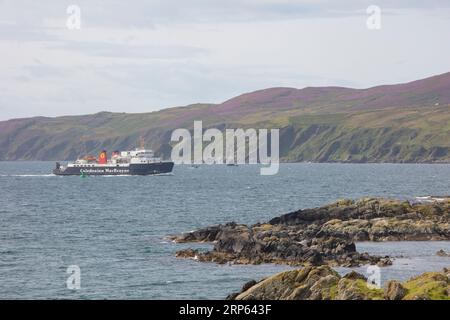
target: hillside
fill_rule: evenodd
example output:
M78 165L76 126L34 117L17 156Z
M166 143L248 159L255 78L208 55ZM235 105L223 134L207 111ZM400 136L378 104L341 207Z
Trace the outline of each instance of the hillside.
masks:
M103 112L91 115L58 117L54 118L42 117L9 120L0 122L0 160L69 160L88 153L95 154L102 149L127 149L136 146L139 136L143 136L148 146L164 157L170 157L170 135L175 128L191 128L194 120L203 120L204 127L231 128L280 128L280 154L283 161L352 162L450 162L450 73L436 76L404 84L386 85L365 89L356 89L337 87L310 87L302 89L286 88L272 88L244 94L219 104L199 104L162 110L157 112L135 114Z

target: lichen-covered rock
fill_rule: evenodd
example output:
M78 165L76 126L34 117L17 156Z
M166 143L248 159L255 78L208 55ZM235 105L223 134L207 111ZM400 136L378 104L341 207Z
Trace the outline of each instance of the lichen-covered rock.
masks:
M363 299L365 300L382 298L382 290L369 288L364 277L354 272L350 276L340 277L339 274L328 266L321 266L319 267L306 267L301 269L283 272L263 280L251 287L243 290L239 293L228 297L237 300L273 300L277 299L286 300L356 300Z
M407 293L403 299L410 300L450 300L449 292L450 288L450 278L445 269L441 272L429 272L413 278L404 283L404 287L407 289Z
M407 291L400 282L395 280L390 280L392 281L387 282L385 286L384 294L384 298L387 300L400 300L406 295Z
M263 280L248 289L243 291L234 298L237 300L264 300L268 299L272 300L276 299L283 300L302 300L306 299L313 300L331 299L335 294L334 290L340 278L338 273L327 266L321 266L319 267L306 267L301 269L283 272Z
M407 300L411 299L440 300L450 300L449 270L445 269L441 272L424 273L407 281L403 284L397 281L389 281L385 286L384 290L369 286L365 277L353 271L342 277L335 271L328 266L310 267L282 272L264 279L259 282L247 283L240 292L230 295L227 299L236 300L357 300Z
M357 219L367 220L382 217L400 217L410 212L411 206L408 202L389 199L375 198L364 198L357 201L349 200L341 200L331 204L322 207L311 209L300 210L272 219L269 223L274 224L297 225L301 224L306 225L313 223L323 224L330 220L337 219L345 221Z
M334 300L379 300L383 298L382 290L370 287L367 285L367 281L362 279L356 279L342 278L339 282L337 288L337 293Z
M344 279L348 279L355 280L360 279L366 281L367 281L367 278L363 275L355 271L352 271L343 276Z

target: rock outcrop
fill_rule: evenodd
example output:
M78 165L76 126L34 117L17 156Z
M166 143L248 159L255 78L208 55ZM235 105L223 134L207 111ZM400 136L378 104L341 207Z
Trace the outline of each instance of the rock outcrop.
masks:
M389 281L384 288L378 288L368 285L367 280L364 276L353 271L342 277L329 266L309 267L282 272L257 282L255 281L247 283L240 292L232 294L226 299L237 300L383 300L421 300L425 299L442 300L450 300L450 272L447 268L440 272L429 272L413 278L403 283L396 281Z
M273 219L268 223L275 224L301 226L320 225L320 236L329 236L350 238L355 241L391 241L414 240L450 240L450 198L446 198L440 202L410 204L408 201L403 201L387 199L366 198L357 201L347 200L341 200L323 207L313 209L299 210Z
M230 223L209 227L170 238L176 242L214 242L214 249L206 252L189 249L177 252L177 257L192 258L202 261L242 263L247 264L272 263L283 263L293 265L331 265L354 266L368 263L382 266L391 264L389 257L376 257L356 251L355 241L450 240L450 200L422 204L418 203L412 204L406 201L384 199L366 198L358 201L348 200L341 200L329 205L312 209L300 210L277 217L266 223L248 226L242 224Z
M398 281L394 280L392 280L387 283L385 287L384 294L384 298L387 300L400 300L406 295L407 291L403 285Z

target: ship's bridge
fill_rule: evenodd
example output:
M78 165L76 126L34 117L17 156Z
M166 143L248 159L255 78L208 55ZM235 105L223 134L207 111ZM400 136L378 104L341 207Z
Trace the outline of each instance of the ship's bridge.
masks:
M161 158L155 158L154 155L153 150L149 149L138 148L138 149L131 151L128 152L128 154L131 158L129 163L146 163L161 162Z

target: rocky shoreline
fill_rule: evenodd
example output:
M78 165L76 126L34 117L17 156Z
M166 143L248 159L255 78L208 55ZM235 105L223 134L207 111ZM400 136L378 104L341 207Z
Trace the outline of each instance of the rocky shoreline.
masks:
M445 269L440 272L428 272L410 279L402 283L396 280L388 281L382 289L370 284L364 276L353 271L341 277L338 273L328 266L313 267L309 266L301 269L286 271L264 279L258 282L252 281L245 284L240 292L229 295L226 299L233 300L450 300L450 269Z
M393 263L389 257L372 256L366 253L360 253L356 251L355 241L397 241L420 240L450 240L450 198L445 197L438 200L420 203L380 198L366 198L358 200L343 200L321 207L295 211L272 219L266 223L259 223L250 226L233 222L209 227L170 237L175 242L181 243L192 242L209 242L214 243L213 249L209 251L186 249L177 252L177 257L193 259L208 262L246 264L275 263L287 264L297 266L318 265L345 266L351 267L366 264L389 265Z

